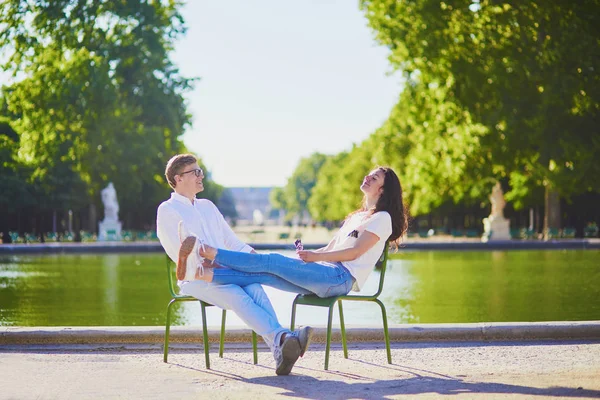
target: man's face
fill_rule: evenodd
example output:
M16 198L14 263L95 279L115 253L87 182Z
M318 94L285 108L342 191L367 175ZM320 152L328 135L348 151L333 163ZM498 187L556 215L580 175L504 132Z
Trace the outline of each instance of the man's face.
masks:
M204 176L203 172L200 168L197 163L189 164L184 167L180 174L175 177L177 182L176 187L178 191L187 194L194 195L204 190L203 182Z

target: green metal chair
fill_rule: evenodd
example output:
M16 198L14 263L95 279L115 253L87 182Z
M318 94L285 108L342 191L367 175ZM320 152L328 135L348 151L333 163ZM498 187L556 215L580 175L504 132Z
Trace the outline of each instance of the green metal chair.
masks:
M342 342L344 353L344 357L348 359L348 354L345 327L343 314L342 301L364 301L377 303L381 307L388 364L392 363L386 311L384 304L378 298L382 291L383 287L388 257L388 253L389 247L387 242L385 249L376 265L380 269L380 275L379 286L377 292L371 296L357 295L347 295L324 298L321 298L315 295L297 295L293 302L291 321L291 330L294 331L295 323L296 309L297 305L304 305L322 307L329 307L325 359L324 369L328 370L329 357L331 340L333 309L336 303L338 303L339 309L340 323Z
M172 298L167 307L166 326L164 348L164 362L167 363L170 329L171 306L177 302L195 301L199 301L201 306L203 331L203 343L204 347L206 368L210 370L208 331L206 317L206 307L211 307L213 305L191 296L177 294L174 289L173 268L174 264L170 258L166 255L167 265L167 270L169 290ZM221 326L219 350L219 357L223 357L224 342L226 321L226 310L223 308ZM257 333L252 330L253 363L257 364Z

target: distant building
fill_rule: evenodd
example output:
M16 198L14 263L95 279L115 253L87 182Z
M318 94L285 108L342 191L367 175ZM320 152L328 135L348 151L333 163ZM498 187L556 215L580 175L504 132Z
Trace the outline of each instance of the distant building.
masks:
M232 195L237 213L237 223L240 224L272 225L280 222L280 214L277 210L273 210L269 200L270 192L275 188L271 187L231 187L227 189Z

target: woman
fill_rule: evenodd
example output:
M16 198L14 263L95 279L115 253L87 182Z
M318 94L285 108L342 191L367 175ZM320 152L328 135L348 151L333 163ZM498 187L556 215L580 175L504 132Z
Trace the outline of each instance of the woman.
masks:
M246 285L252 283L259 283L288 291L305 294L315 294L320 297L329 297L348 294L352 289L358 291L363 285L383 251L387 241L398 243L407 229L407 218L403 202L401 185L397 176L391 168L378 167L365 177L360 188L364 195L362 207L349 215L338 232L326 247L313 251L302 250L296 251L300 259L287 257L277 254L255 254L236 252L201 245L199 251L200 256L226 268L200 267L196 275L196 279L219 284Z

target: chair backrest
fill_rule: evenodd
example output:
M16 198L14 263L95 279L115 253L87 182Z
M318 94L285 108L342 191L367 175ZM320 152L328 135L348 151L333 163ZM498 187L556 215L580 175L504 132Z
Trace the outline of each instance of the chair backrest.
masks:
M165 254L166 258L166 269L168 277L168 284L170 293L172 297L176 297L178 295L177 294L174 289L173 282L173 270L172 265L174 265L173 261L169 258L169 256Z
M385 274L387 265L389 248L389 242L385 242L384 250L380 258L376 263L375 268L380 268L380 277L379 286L377 292L372 297L378 297L382 291L384 283Z

